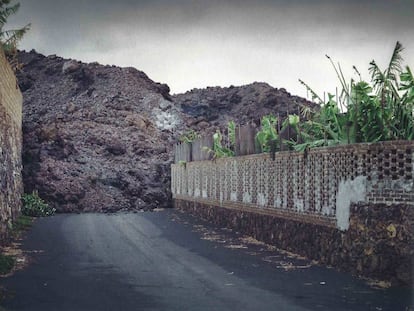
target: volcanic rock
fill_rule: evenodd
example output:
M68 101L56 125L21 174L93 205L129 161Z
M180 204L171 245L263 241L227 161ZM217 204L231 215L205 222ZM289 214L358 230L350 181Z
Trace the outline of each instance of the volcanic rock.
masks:
M183 128L182 114L170 99L168 86L154 82L137 69L98 65L97 63L87 64L73 60L67 60L53 55L48 57L32 52L20 52L19 59L23 66L22 70L18 75L19 84L24 96L24 114L23 129L24 143L23 154L25 191L30 192L36 188L45 200L59 211L107 211L145 209L170 206L169 182L170 178L169 167L172 160L171 150L175 140L175 132Z
M273 87L266 83L260 82L256 82L251 84L242 86L218 87L208 87L204 89L194 89L183 94L174 95L173 99L181 109L183 113L194 118L187 119L187 125L196 129L206 131L206 120L210 125L222 128L227 126L227 123L232 120L239 124L254 123L259 127L261 118L265 115L269 114L278 115L283 118L290 114L296 114L300 115L304 108L317 109L317 104L300 97L292 95L283 88L278 89Z
M202 132L213 132L217 128L226 127L229 120L233 120L240 124L251 122L258 124L262 116L271 113L282 116L291 113L299 113L303 107L316 107L313 103L299 97L293 96L283 89L276 89L265 83L255 83L239 87L195 89L186 93L171 96L169 87L165 84L157 83L148 78L146 74L134 68L123 68L92 63L88 64L51 55L47 57L32 51L19 53L19 59L23 66L17 76L24 99L23 108L23 174L25 191L38 190L41 197L60 212L137 210L171 206L170 183L170 165L173 160L173 146L181 134L190 128Z

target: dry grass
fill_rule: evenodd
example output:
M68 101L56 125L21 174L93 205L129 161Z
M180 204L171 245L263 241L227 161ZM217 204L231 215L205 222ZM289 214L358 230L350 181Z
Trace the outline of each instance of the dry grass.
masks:
M233 249L245 249L249 248L245 245L239 244L231 244L223 246L226 248Z
M386 289L391 287L391 282L379 280L370 279L366 279L368 285L371 286L375 288Z

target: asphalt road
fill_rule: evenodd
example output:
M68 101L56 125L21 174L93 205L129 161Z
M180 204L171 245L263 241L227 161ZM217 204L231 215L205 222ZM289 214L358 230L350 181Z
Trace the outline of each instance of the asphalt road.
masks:
M32 262L28 267L9 278L0 280L8 294L2 305L6 310L63 310L175 310L180 311L249 310L405 310L410 304L411 294L409 289L396 288L390 289L377 289L347 274L314 265L303 259L294 258L290 254L282 253L225 229L212 227L208 224L171 210L151 213L123 213L110 215L98 214L62 215L37 220L25 239L23 249L31 254Z

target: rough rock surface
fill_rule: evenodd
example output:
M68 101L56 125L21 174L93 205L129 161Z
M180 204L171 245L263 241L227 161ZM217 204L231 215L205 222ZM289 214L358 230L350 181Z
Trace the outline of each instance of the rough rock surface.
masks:
M60 211L111 211L123 209L149 209L168 206L170 202L169 193L169 166L172 159L170 151L174 143L173 132L182 125L181 114L170 99L168 86L153 82L144 73L132 68L122 68L110 66L103 66L96 63L87 64L54 56L45 57L33 51L20 53L20 60L24 67L18 76L20 87L24 97L24 114L23 127L24 143L23 158L25 191L29 192L37 188L41 196Z
M204 132L226 127L228 120L234 120L240 124L259 120L261 116L270 113L278 114L296 113L303 106L313 107L313 103L291 95L283 89L276 89L265 83L255 83L240 87L196 89L181 95L170 96L168 85L153 82L142 72L134 68L121 68L114 66L105 66L94 63L87 64L53 55L47 57L32 51L21 52L19 57L23 67L18 76L19 84L24 97L23 110L23 127L24 145L23 149L24 183L26 193L38 188L41 196L60 211L105 211L147 209L171 206L170 189L170 164L173 158L171 151L179 135L190 128Z
M283 118L288 114L301 114L304 108L315 109L317 105L303 98L292 95L283 88L278 89L273 87L266 83L260 82L255 82L251 84L242 86L232 86L224 88L220 87L210 87L203 89L194 89L183 94L178 94L173 96L173 100L179 105L185 114L193 117L186 120L186 125L201 132L206 131L212 127L223 127L227 126L228 121L232 120L239 124L253 123L259 126L261 117L268 114L278 115Z

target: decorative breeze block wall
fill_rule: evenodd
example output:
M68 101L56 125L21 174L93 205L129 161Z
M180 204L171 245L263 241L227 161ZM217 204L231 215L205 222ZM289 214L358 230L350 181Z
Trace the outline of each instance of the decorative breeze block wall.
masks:
M346 145L313 149L305 153L293 152L278 152L273 161L269 154L261 154L219 159L212 161L196 161L172 165L172 192L174 198L193 201L236 209L242 209L331 226L336 226L343 231L349 228L350 205L357 202L414 205L413 173L414 169L414 141L392 141L387 142Z

